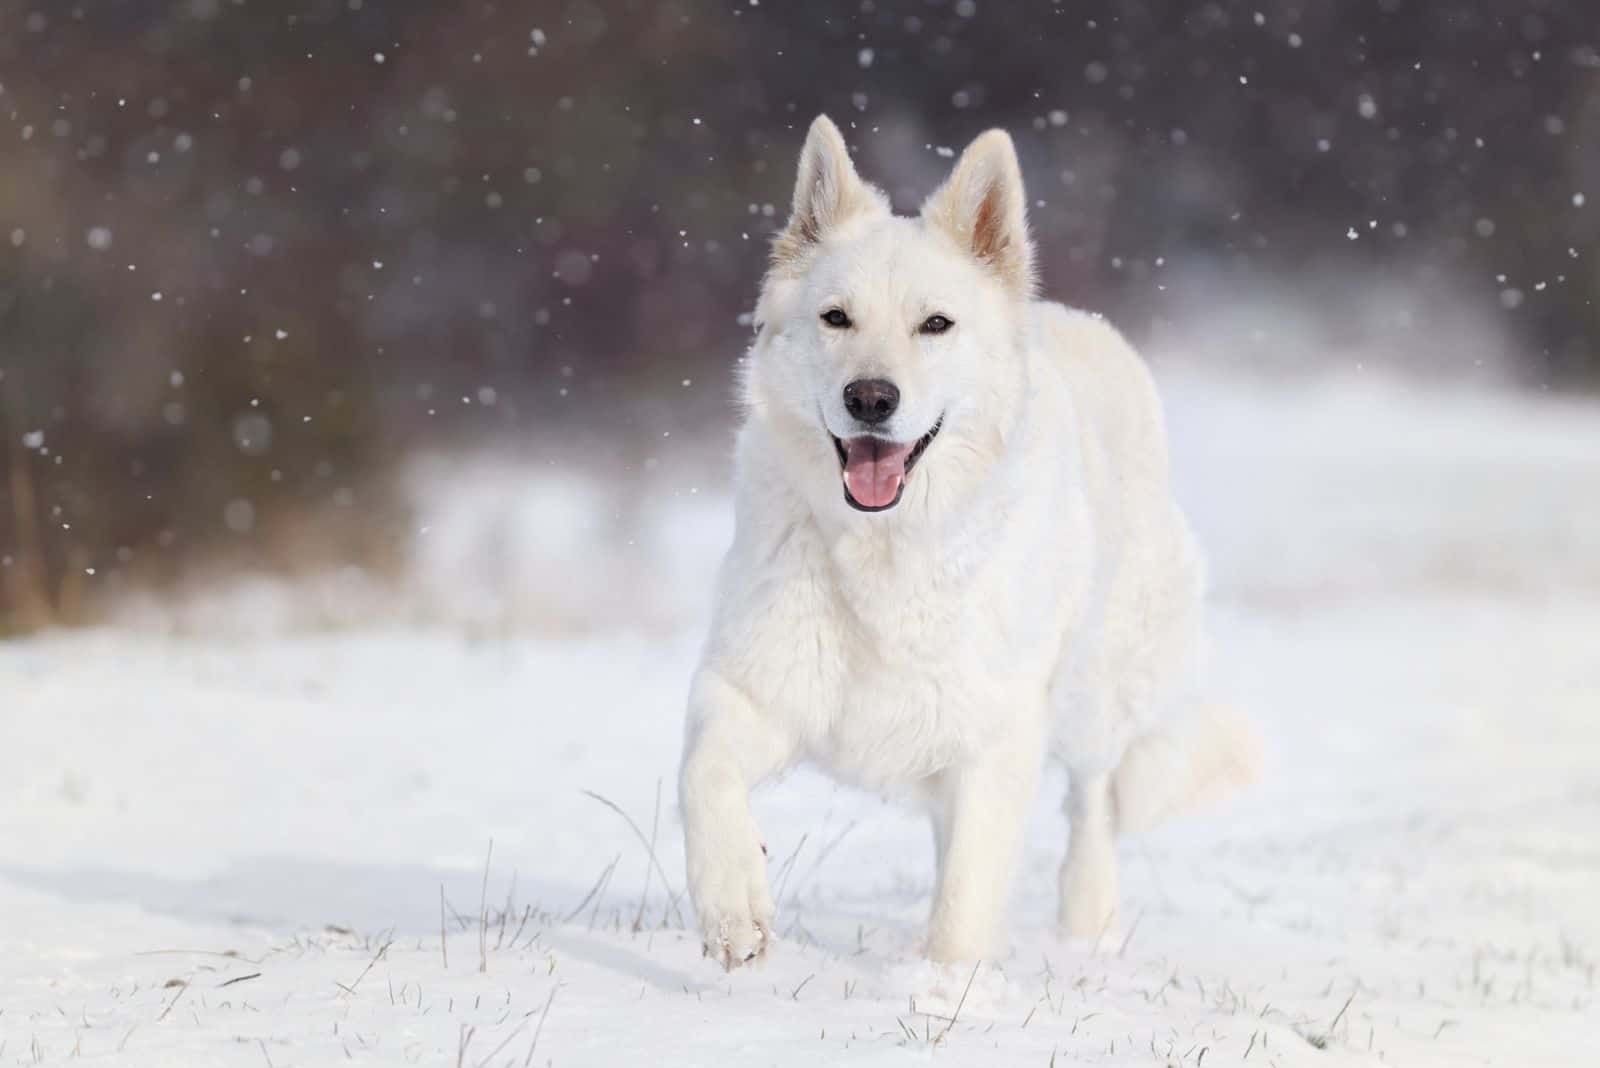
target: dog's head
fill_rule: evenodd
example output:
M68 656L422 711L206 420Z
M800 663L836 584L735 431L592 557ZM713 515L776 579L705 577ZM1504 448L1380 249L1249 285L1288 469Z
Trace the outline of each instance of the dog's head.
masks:
M928 198L918 217L895 217L882 193L858 178L839 130L824 116L814 120L801 155L791 217L774 244L773 260L757 310L758 336L746 368L746 396L755 418L766 418L785 439L786 451L805 457L798 469L807 480L831 480L831 507L839 508L839 481L844 503L861 512L888 512L933 479L950 491L982 475L980 468L996 455L1020 391L1019 340L1033 286L1031 244L1026 230L1024 191L1012 140L1002 131L985 132L966 149L946 182Z

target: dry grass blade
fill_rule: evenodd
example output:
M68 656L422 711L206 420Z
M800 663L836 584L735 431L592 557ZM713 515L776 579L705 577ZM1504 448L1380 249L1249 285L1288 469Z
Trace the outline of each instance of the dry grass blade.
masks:
M552 988L535 1030L530 1048L524 1062L524 1068L528 1068L532 1061L546 1019L559 987L557 986Z
M597 895L594 902L587 928L591 932L595 929L603 903L605 894L614 875L617 865L620 861L620 855L607 871L603 880L598 887Z
M1334 1035L1335 1031L1351 1005L1357 992L1353 990L1331 1022L1325 1031L1318 1033L1296 1028L1296 1033L1310 1045L1319 1050L1327 1048ZM1330 980L1329 989L1333 984Z
M562 923L570 923L580 914L608 882L612 873L620 861L620 854L601 871L595 883L577 906L562 919Z
M784 901L784 893L788 880L809 837L809 833L803 833L800 838L794 850L780 868L776 878L776 891L773 897L775 901L780 902Z
M186 981L181 981L172 999L166 1006L158 1017L158 1022L163 1020L167 1017L186 991L189 985Z
M1353 1002L1357 992L1353 991L1347 999L1328 1027L1327 1032L1330 1038L1341 1020Z
M791 908L802 892L816 877L832 853L860 824L860 820L853 820L818 851L815 858L811 863L805 876L796 885L788 899L788 906ZM777 898L780 908L784 907L781 887Z
M654 866L647 866L645 884L642 892L638 910L632 928L636 934L642 929L644 916L647 904L651 878L654 871ZM657 780L651 835L648 850L654 858L659 826L661 791L661 778Z
M243 960L253 964L261 964L271 952L260 958L249 958L233 950L219 951L179 948L181 949L163 949L136 951L133 956L164 955L209 956L235 960Z
M349 994L354 994L356 989L376 964L387 952L393 943L392 938L385 941L354 982L347 986L336 981L336 985Z
M483 878L480 905L479 945L480 955L480 974L487 974L487 892L493 849L493 839L490 837Z
M506 902L500 914L497 939L492 949L496 952L500 950L504 944L509 920L514 914L514 902L517 885L518 871L514 868L513 875L508 888Z
M1123 939L1118 949L1117 956L1120 959L1124 957L1127 950L1143 919L1144 912L1142 909L1135 918L1126 935Z
M494 1058L500 1054L510 1042L520 1034L528 1025L525 1019L514 1029L486 1056L478 1062L478 1068L486 1068Z
M960 1014L982 962L976 962L952 1016L940 1034L933 1040L935 1044L941 1043L955 1025L959 1018Z
M660 863L653 845L636 822L618 804L603 796L590 790L583 790L582 793L604 805L623 818L647 851L649 858L669 895L669 906L675 915L680 926L686 926L679 904L680 893L672 890L670 881Z

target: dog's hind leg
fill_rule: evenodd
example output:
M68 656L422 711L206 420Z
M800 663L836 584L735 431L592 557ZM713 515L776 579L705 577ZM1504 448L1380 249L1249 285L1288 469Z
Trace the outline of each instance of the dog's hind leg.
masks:
M1073 938L1096 939L1115 926L1118 898L1118 876L1115 849L1115 818L1111 793L1111 775L1102 773L1072 775L1065 808L1070 824L1068 848L1061 870L1059 923L1063 934Z

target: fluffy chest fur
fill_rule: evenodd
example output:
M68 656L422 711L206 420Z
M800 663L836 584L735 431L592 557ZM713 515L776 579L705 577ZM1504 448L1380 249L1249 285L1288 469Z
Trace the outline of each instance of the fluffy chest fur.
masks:
M933 775L1006 733L1048 717L1046 695L1071 628L1081 617L1096 557L1075 447L1060 416L1064 404L1036 404L1010 441L1011 457L959 512L930 521L910 510L910 522L820 522L802 496L786 489L779 456L788 446L760 424L748 428L741 447L739 535L725 568L710 661L797 734L803 755L864 786L884 787Z

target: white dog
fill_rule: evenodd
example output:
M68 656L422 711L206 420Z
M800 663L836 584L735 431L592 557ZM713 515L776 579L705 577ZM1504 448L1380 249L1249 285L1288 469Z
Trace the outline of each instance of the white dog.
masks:
M911 787L932 809L939 876L925 952L936 961L973 960L1004 952L1004 908L1026 815L1047 752L1068 765L1070 838L1061 872L1060 924L1068 935L1094 937L1114 922L1117 894L1114 832L1149 823L1179 802L1249 770L1250 732L1195 701L1202 569L1189 529L1170 494L1162 412L1146 367L1115 330L1096 317L1036 300L1023 185L1012 141L1000 130L979 136L915 219L893 216L883 195L857 176L838 128L823 116L812 124L800 160L791 218L776 242L742 386L748 413L736 446L736 535L719 580L715 621L692 687L680 787L690 888L707 951L730 969L765 952L774 918L763 845L749 806L750 789L779 770L809 760L867 788Z

